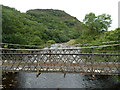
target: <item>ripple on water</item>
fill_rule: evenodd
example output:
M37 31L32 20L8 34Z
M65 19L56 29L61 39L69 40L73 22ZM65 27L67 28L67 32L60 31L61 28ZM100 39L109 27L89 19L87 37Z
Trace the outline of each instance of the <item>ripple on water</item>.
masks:
M106 76L107 77L103 79L103 76L102 76L95 77L99 79L91 80L87 78L90 78L90 76L87 76L79 74L67 74L65 78L64 79L64 74L60 73L42 73L37 79L36 77L36 73L21 73L17 76L19 77L18 82L20 83L19 87L28 88L32 87L33 88L46 88L44 87L49 88L108 88L114 84L114 80L110 77ZM101 80L100 78L101 77Z

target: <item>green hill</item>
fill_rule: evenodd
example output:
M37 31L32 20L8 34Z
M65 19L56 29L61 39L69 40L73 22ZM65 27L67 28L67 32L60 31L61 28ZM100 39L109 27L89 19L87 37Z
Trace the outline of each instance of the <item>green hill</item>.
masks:
M21 13L21 12L16 10L16 9L8 7L9 6L2 6L2 31L3 29L2 38L3 36L2 41L6 43L13 43L24 44L28 44L33 45L31 44L37 45L41 45L45 43L50 40L53 40L58 43L63 42L69 41L69 40L78 38L80 35L82 30L81 23L81 22L74 17L71 16L63 11L59 10L47 9L37 9L29 10L25 13Z
M37 9L35 10L31 10L27 11L27 14L31 15L33 18L30 19L36 21L39 23L41 23L45 25L48 29L47 28L46 32L49 37L47 38L55 40L57 42L61 42L68 41L68 40L77 38L80 34L80 28L81 30L80 24L81 24L76 18L71 16L63 11L57 10L47 9L39 10L41 9Z

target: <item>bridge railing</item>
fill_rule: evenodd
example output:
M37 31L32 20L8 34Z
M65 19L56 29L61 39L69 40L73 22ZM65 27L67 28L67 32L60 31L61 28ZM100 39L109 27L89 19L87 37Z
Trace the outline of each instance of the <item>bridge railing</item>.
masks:
M115 75L116 74L120 74L120 54L109 54L101 53L103 54L87 53L80 53L81 51L81 49L77 50L79 49L50 49L42 50L44 49L37 50L37 49L35 50L31 49L33 50L26 49L28 50L18 49L3 49L1 55L0 53L2 63L2 67L3 71L10 71L17 72L21 71L28 72L59 72L70 73L68 72L75 73L89 73L109 75L111 74Z
M95 74L114 75L120 75L120 44L113 44L111 45L94 46L86 47L80 47L64 48L60 48L50 49L52 48L46 49L16 49L0 48L1 53L0 54L0 62L2 65L2 70L4 71L17 72L21 71L26 72L54 72L73 73L82 73ZM105 48L107 47L116 47L114 48ZM108 52L108 51L112 51L113 52ZM6 44L2 44L0 45L4 45ZM98 49L101 48L102 46L102 49ZM115 48L118 47L117 49Z
M110 54L111 53L120 53L120 44L114 44L110 45L106 45L98 46L82 47L78 47L64 48L58 48L50 49L52 48L44 49L13 49L1 48L0 50L5 50L3 52L7 51L5 52L10 53L15 52L18 53L16 52L20 53L24 53L22 52L26 53L25 52L29 53L27 52L31 53L29 52L34 53L32 52L37 53L67 53L65 54L70 53L107 53L108 50Z

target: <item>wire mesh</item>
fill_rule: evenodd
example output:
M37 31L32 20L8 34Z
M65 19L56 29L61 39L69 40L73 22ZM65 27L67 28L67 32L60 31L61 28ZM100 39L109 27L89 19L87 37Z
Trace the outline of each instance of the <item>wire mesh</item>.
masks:
M27 72L55 72L72 73L82 73L95 74L112 75L119 75L120 73L120 54L109 54L103 53L99 54L91 53L81 53L81 49L48 49L44 50L40 49L42 50L2 50L2 52L0 55L2 58L2 70L6 72Z

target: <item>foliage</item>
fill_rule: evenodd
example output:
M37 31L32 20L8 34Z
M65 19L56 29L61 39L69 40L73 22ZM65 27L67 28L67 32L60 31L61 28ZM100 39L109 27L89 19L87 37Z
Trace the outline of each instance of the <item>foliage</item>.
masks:
M71 40L69 41L65 44L72 45L76 43L76 40Z
M97 16L93 13L89 13L88 15L87 13L83 21L83 24L81 25L84 30L83 29L80 37L79 35L79 38L75 41L81 43L81 44L84 43L82 44L89 43L95 43L99 42L103 39L104 42L105 40L108 41L107 39L108 38L112 37L111 36L111 34L110 37L109 36L109 35L105 35L104 35L106 31L106 34L108 34L109 31L107 31L110 26L111 22L112 22L111 17L110 15L106 14L102 14ZM107 36L107 38L106 38L102 38L105 36Z
M120 82L120 75L116 75L116 76L113 77Z
M82 28L81 27L81 22L76 19L76 18L71 16L63 11L50 9L39 9L29 10L25 13L22 13L13 8L8 7L6 6L2 6L2 25L3 23L2 30L3 28L2 37L2 41L6 43L14 43L21 44L38 45L42 45L46 43L50 40L54 40L50 43L53 43L53 41L57 42L57 43L69 41L70 39L74 39L79 37L81 33Z
M100 42L109 41L119 40L120 36L120 28L115 29L117 30L107 31L107 30L111 23L111 19L110 15L104 14L96 16L94 13L90 13L85 16L84 23L81 22L76 19L76 18L69 15L63 11L50 9L39 9L29 10L25 13L22 13L13 8L12 8L5 6L1 6L3 7L2 14L2 25L3 23L2 30L3 28L2 37L2 41L6 43L16 43L20 44L39 45L39 47L41 47L45 46L49 43L57 43L69 41L70 44L78 43L82 44L89 43L96 43Z
M105 31L101 33L97 33L99 34L95 36L93 33L93 35L89 35L88 37L88 34L84 34L84 36L82 35L77 39L76 40L77 43L86 44L91 44L98 43L99 46L101 44L102 45L101 41L102 42L116 41L119 41L120 39L120 28L117 28L117 29L109 31ZM112 42L114 43L110 43L113 44L117 42ZM82 38L82 36L83 36L83 37ZM86 38L85 39L85 37L86 37ZM96 39L93 39L94 38ZM103 42L103 44L104 44L104 43Z
M112 22L111 17L110 15L106 14L99 15L97 16L93 13L89 13L88 15L87 13L83 21L86 26L91 30L94 32L95 31L107 31L110 26L111 22Z
M99 42L114 41L118 41L120 38L120 28L116 28L115 30L107 31L103 32L100 36L96 41Z
M49 40L54 40L56 42L65 42L71 39L77 38L80 34L80 25L81 23L76 19L72 17L63 11L58 10L46 9L34 9L36 10L31 10L27 11L27 15L28 14L32 16L31 20L38 21L36 22L44 24L48 29L44 32L48 35Z
M47 43L50 44L54 44L57 43L53 40L48 40Z

